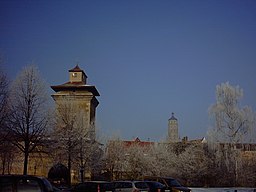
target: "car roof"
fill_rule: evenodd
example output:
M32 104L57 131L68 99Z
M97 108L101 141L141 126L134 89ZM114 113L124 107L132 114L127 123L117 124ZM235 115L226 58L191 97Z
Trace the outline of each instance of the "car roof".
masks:
M42 179L46 179L46 178L41 176L29 175L15 174L6 174L4 175L0 175L0 177L7 177L12 178L10 177L15 178L33 178Z
M122 183L128 182L132 183L139 182L146 182L143 180L119 180L115 181L111 181L114 182L121 182L119 183L123 182Z
M83 183L79 183L79 184L88 183L112 183L108 181L84 181Z
M18 174L2 174L4 175L0 175L1 176L13 176L20 177L18 176L25 177L35 177L40 178L44 178L46 177L36 175L32 175L26 174L28 175Z
M148 180L144 180L144 182L155 183L159 183L162 184L160 182L156 181Z
M171 179L176 180L176 179L172 177L168 177L164 176L165 177L157 176L144 176L144 179L148 179L146 178L151 179Z

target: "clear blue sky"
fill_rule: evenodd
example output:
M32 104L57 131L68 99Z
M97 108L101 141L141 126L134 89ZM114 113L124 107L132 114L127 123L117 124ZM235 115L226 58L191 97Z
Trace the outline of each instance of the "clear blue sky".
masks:
M131 139L138 136L142 139L161 140L167 135L167 123L173 111L179 122L179 133L181 138L187 136L191 139L199 138L205 136L209 126L208 107L215 102L215 88L217 84L228 81L233 85L239 85L244 91L243 105L249 105L255 110L256 104L256 0L157 0L153 1L149 0L87 0L76 1L54 0L0 0L0 51L5 57L6 61L5 68L9 75L10 79L14 79L17 74L24 66L33 62L37 64L42 75L49 85L57 85L68 81L68 70L74 67L78 61L80 66L88 76L89 84L96 86L101 95L98 99L100 103L97 109L97 126L103 132L109 135L116 134L125 139Z

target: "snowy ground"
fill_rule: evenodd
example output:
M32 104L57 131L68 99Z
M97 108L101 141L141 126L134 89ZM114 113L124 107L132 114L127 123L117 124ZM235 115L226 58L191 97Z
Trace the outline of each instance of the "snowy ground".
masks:
M191 192L256 192L256 188L189 188L193 191Z

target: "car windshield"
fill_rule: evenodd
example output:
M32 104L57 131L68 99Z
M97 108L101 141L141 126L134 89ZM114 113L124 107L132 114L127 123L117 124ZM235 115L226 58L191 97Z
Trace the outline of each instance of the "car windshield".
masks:
M132 183L130 182L114 182L115 189L116 188L132 188Z
M144 189L148 188L148 185L144 182L135 182L135 187L139 189Z
M97 184L89 182L84 182L86 183L81 183L76 186L75 188L78 190L87 190L87 191L91 190L95 190L96 192L97 188Z
M180 187L181 185L177 180L173 179L166 179L167 184L170 186L176 187Z

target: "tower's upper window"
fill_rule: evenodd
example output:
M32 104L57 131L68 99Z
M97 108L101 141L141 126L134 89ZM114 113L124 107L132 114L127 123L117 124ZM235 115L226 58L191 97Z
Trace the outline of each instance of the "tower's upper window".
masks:
M73 78L74 77L77 77L77 73L72 73Z

